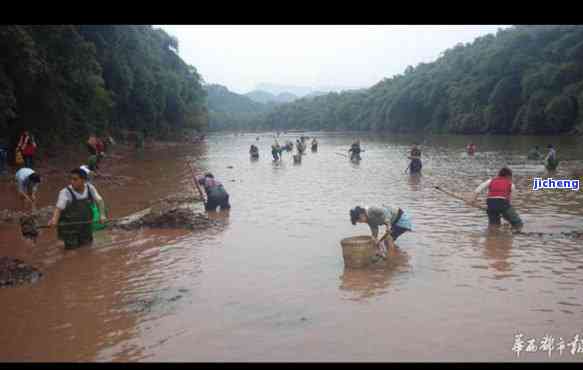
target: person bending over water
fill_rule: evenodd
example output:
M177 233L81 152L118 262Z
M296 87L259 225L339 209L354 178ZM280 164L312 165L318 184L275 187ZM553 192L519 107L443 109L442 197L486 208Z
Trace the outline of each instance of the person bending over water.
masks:
M20 199L24 202L23 208L26 208L26 202L30 203L32 209L34 209L36 204L36 194L38 190L39 185L41 181L40 175L36 173L32 168L23 167L17 171L15 176L18 194Z
M501 225L501 216L510 223L515 231L520 231L523 226L523 222L518 214L511 205L511 194L517 190L512 182L512 171L507 167L503 167L499 172L497 177L488 180L479 185L474 192L472 202L476 201L478 196L483 190L488 189L487 202L487 213L489 221L489 225Z
M363 207L357 206L350 211L351 224L355 225L358 223L367 223L371 230L372 236L375 240L378 250L377 256L386 258L387 248L396 248L394 241L405 232L412 231L412 224L410 216L401 208L383 205L382 207ZM379 226L386 226L386 232L380 239L378 238Z
M205 205L205 211L215 211L219 206L221 210L226 210L231 208L229 201L229 195L221 182L215 179L213 173L207 173L203 176L196 176L196 180L199 184L203 186L207 197L207 201Z

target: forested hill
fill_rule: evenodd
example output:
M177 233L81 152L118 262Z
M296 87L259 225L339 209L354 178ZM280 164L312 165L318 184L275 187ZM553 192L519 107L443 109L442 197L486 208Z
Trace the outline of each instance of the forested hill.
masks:
M222 85L214 84L210 84L205 87L207 94L209 121L209 129L214 130L253 130L259 128L261 124L265 121L266 114L275 108L276 103L261 103L253 100L249 97L232 92Z
M309 99L302 99L278 107L267 117L266 126L273 129L290 128L376 130L390 130L400 132L425 130L435 132L468 133L555 134L583 131L583 26L515 26L478 38L470 44L460 44L443 52L435 62L409 66L402 74L383 80L371 88L355 92L334 93Z
M0 131L3 137L14 138L21 129L28 128L35 134L41 145L78 141L92 131L103 132L125 129L141 131L148 135L164 136L188 128L204 129L207 125L205 94L200 77L195 68L184 63L178 55L178 41L162 30L146 26L90 25L29 26L1 25L0 30Z

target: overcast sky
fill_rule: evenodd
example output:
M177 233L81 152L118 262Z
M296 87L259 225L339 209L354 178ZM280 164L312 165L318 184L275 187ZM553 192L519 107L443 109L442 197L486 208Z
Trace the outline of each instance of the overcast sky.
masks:
M360 26L355 25L337 26L322 25L318 26L266 26L172 25L160 27L179 39L179 53L184 61L196 67L207 83L219 83L238 93L245 93L253 90L258 83L271 83L311 87L328 86L368 87L383 79L404 71L407 66L435 60L441 52L459 42L470 42L478 37L509 26L479 25L408 26L404 25Z

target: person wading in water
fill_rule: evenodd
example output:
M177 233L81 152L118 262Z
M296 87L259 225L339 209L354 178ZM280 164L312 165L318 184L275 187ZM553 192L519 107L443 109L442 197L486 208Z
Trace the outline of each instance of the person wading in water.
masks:
M507 167L503 167L499 172L497 177L488 180L479 185L475 190L471 201L476 202L478 196L483 190L488 189L487 202L487 213L489 221L489 225L493 226L497 226L501 224L501 216L510 223L514 230L519 232L523 226L523 222L518 214L511 205L511 194L517 190L512 182L512 171Z
M274 162L279 160L281 155L282 149L279 144L277 140L272 144L272 154Z
M421 150L419 149L417 144L413 144L412 149L411 148L409 159L411 160L408 168L410 172L410 174L416 174L420 173L422 168L421 155Z
M259 156L259 152L258 147L253 144L250 147L249 153L252 158L257 159Z
M359 140L355 139L351 145L351 148L347 152L351 153L350 160L355 161L360 161L361 159L360 154L362 151Z
M557 158L556 150L552 144L548 144L548 153L544 160L544 164L547 170L551 171L556 170L557 166L558 168L559 161Z
M33 159L37 149L37 145L32 135L30 135L29 131L23 131L22 135L20 136L19 141L17 147L17 151L20 151L23 157L24 161L24 167L33 168Z
M59 239L64 241L65 245L65 249L73 249L93 243L93 207L96 202L100 212L100 223L106 221L104 200L93 185L86 183L87 176L85 171L79 168L75 168L70 173L70 185L62 189L59 194L55 210L51 219L48 224L50 227L57 226L58 235ZM70 223L81 223L82 224L68 225L64 225Z
M377 258L386 258L387 248L396 248L395 242L400 235L408 231L412 231L412 224L410 216L401 208L389 206L377 207L362 207L358 206L350 210L350 218L353 225L360 223L367 223L371 229L372 235L378 248ZM379 226L386 226L386 232L380 239L378 238Z
M231 208L229 201L229 195L226 191L222 183L214 178L214 175L211 173L207 173L203 176L199 175L195 177L195 181L199 184L203 186L207 197L207 202L205 205L205 211L215 211L219 206L221 210L227 210Z
M34 210L36 205L36 195L41 179L39 175L32 168L23 167L17 171L15 176L16 180L17 189L20 199L24 202L23 207L24 209L27 202L31 204L31 209Z
M318 150L318 142L316 138L313 138L311 145L311 149L314 153L315 152Z

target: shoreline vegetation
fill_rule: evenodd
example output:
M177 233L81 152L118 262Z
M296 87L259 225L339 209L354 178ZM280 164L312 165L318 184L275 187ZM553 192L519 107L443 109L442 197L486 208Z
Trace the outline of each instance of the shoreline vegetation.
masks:
M488 135L583 135L583 25L513 26L443 51L435 61L407 67L403 73L387 78L368 88L303 97L291 102L257 102L245 95L233 93L223 86L205 82L194 66L186 64L179 55L179 39L149 25L50 25L36 26L2 25L0 30L0 130L11 161L19 134L27 128L37 141L39 150L82 141L90 134L119 136L121 132L131 132L158 140L170 139L186 132L229 131L241 132L301 130L310 131L351 131L383 133L473 134Z
M351 90L312 97L304 97L289 103L275 104L266 114L265 107L253 110L257 103L242 95L223 90L222 94L209 94L209 117L219 121L210 125L209 129L236 130L268 130L279 131L301 129L312 131L325 130L349 130L377 132L407 133L513 135L583 135L583 25L559 25L525 26L520 25L500 30L496 33L476 38L472 43L460 44L444 51L434 62L407 67L403 73L384 79L368 89ZM229 119L220 120L221 115L229 115ZM237 112L245 112L238 120Z
M90 134L101 136L118 135L125 131L138 132L146 138L166 139L181 133L185 130L204 131L207 127L206 94L202 86L202 79L195 67L187 64L180 57L178 40L160 29L147 25L1 25L0 30L0 125L1 138L11 154L21 131L29 130L36 139L39 149L85 141Z

